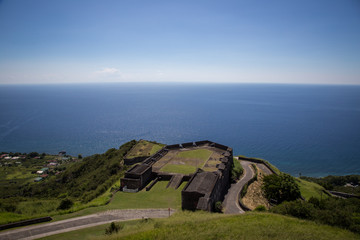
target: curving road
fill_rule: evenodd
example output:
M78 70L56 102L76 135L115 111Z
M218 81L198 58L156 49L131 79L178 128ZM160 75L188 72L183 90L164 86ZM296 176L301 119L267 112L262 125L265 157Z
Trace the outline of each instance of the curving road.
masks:
M238 198L241 190L246 183L254 176L254 172L251 166L252 162L244 161L240 161L240 163L244 169L244 173L242 177L237 183L231 184L231 186L223 202L223 208L225 209L224 213L227 214L235 214L244 213L245 211L239 206L238 202Z
M73 218L65 220L42 224L20 228L12 230L6 230L0 232L0 240L25 239L35 239L44 237L60 233L72 231L113 222L114 221L125 221L137 219L148 218L162 218L169 217L169 215L174 213L175 211L171 209L170 214L168 209L130 209L126 210L112 210L86 216Z

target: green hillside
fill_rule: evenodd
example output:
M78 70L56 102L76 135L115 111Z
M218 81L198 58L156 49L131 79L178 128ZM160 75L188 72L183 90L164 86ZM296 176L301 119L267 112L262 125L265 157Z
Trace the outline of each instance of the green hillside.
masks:
M269 213L261 213L253 212L240 215L226 215L202 212L179 212L166 219L151 219L147 221L133 221L122 223L118 223L124 227L118 234L114 234L110 236L105 236L105 229L110 224L95 227L90 229L86 229L50 236L43 239L148 239L171 239L175 240L180 239L189 239L196 238L197 240L208 239L246 239L250 240L267 239L281 240L284 239L301 240L318 239L316 240L339 239L360 239L360 236L346 230L341 229L325 225L317 224L313 222Z
M0 192L0 224L38 217L54 215L69 208L74 205L77 209L87 207L85 204L107 192L109 197L111 187L118 181L126 169L123 163L123 157L137 142L134 140L123 145L118 149L113 148L108 150L102 154L96 154L85 158L81 161L73 164L60 174L49 176L46 180L39 182L31 182L20 186L13 192L11 197L5 197L1 195L5 192ZM60 206L62 202L66 202L69 204ZM106 199L102 203L106 203Z

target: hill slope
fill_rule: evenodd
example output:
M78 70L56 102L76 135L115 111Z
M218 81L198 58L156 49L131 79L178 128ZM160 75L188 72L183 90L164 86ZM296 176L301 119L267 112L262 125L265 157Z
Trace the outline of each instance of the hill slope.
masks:
M166 219L150 219L146 221L134 221L122 223L123 229L118 233L107 237L104 233L109 224L90 229L85 229L57 235L50 236L44 239L101 239L105 240L110 239L176 239L191 239L196 238L197 240L208 239L247 239L251 240L256 239L264 239L268 240L273 239L279 240L286 239L302 240L303 239L335 239L360 239L360 236L345 230L329 226L317 224L313 222L274 214L253 212L240 215L232 215L212 214L204 212L179 212Z

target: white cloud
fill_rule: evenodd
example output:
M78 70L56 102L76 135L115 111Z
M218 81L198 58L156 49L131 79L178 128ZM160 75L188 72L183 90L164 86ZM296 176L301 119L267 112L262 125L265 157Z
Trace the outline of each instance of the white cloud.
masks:
M111 68L105 67L106 68L101 69L103 70L97 71L94 73L101 74L117 74L121 72L119 70L115 68Z

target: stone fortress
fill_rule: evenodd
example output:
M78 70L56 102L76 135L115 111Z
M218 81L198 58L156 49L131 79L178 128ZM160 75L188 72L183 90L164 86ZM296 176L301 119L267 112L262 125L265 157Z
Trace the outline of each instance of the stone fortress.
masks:
M233 153L232 148L206 140L205 141L191 142L166 146L153 155L147 158L139 164L135 165L129 169L121 180L121 187L122 191L132 192L136 192L146 187L146 190L150 190L158 181L164 180L169 181L168 187L178 188L184 181L188 181L181 193L182 199L182 209L191 210L198 210L213 211L216 201L222 201L230 186L231 169L233 162ZM210 153L210 157L205 160L204 164L199 160L201 166L191 174L184 174L172 173L168 171L162 171L167 164L187 164L177 158L177 154L200 149L207 149ZM186 159L192 163L198 161L197 159Z

